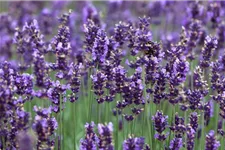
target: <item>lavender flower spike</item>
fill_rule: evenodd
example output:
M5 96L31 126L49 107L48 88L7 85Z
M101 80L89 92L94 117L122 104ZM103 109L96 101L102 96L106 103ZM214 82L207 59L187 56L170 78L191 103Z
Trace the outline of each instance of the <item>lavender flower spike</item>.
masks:
M180 150L182 146L182 138L174 138L170 143L169 150Z
M220 142L216 140L214 131L212 129L206 136L206 145L205 150L217 150L220 146Z
M114 150L113 141L112 133L113 131L113 125L110 121L110 123L107 124L109 125L98 124L98 126L99 140L98 144L99 150Z
M89 123L91 124L87 123L86 123L85 127L86 131L86 135L85 138L80 140L80 150L97 150L97 148L96 144L98 140L98 138L96 134L94 133L94 129L95 125L94 122Z
M168 123L167 121L168 117L169 116L164 116L162 112L158 111L157 111L155 115L155 116L152 117L152 121L153 119L155 129L158 133L155 134L155 138L159 140L159 141L163 141L167 138L167 134L163 134L164 129L165 130Z
M200 64L202 68L208 68L210 64L210 60L214 51L217 47L218 42L216 38L209 36L208 35L205 39L204 46L203 51L202 49L203 58Z
M123 150L143 150L145 145L145 138L143 137L138 137L132 138L134 137L130 137L124 141L123 144Z

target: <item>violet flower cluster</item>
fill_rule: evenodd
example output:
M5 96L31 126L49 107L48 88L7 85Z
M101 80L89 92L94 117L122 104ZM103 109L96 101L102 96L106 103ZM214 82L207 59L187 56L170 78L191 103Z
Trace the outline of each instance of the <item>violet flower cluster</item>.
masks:
M62 1L48 2L23 1L19 2L0 2L5 7L0 9L0 140L0 150L28 150L35 149L39 150L68 149L93 150L155 150L159 149L174 150L186 149L191 150L223 150L225 146L225 1L156 1L152 2L142 1L122 1L88 2L84 1L76 2Z

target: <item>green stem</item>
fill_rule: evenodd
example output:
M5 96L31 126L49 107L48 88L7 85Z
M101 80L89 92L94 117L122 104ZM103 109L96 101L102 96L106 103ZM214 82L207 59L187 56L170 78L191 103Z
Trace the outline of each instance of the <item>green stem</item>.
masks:
M193 87L194 81L193 77L194 67L194 63L192 59L191 64L191 89L193 92L194 89L194 85Z
M184 113L185 119L185 125L187 125L187 111L186 109ZM185 149L187 145L187 143L186 145L187 135L186 133L184 137Z
M125 139L125 130L124 125L125 127L124 117L122 115L122 121L123 127L122 131L123 129L123 139Z
M129 122L130 126L130 133L132 136L133 132L133 124L134 120L131 122Z
M219 104L215 103L215 123L218 124L219 118L219 112L218 105ZM218 126L215 125L214 128L215 126L215 131L217 131L218 127Z
M175 118L175 110L176 112L175 107L176 106L172 105L173 111L172 112L172 116L171 114L172 118L171 121L171 125L172 125ZM167 144L169 148L169 146L171 140L171 135L172 137L171 132L171 130L169 130L169 137L168 144Z
M61 140L60 141L61 149L65 148L63 146L63 137L64 139L63 134L63 130L62 132L63 126L63 122L62 117L63 113L62 108L62 102L60 102L60 132Z
M202 112L201 115L201 120L202 118L201 125L202 129L201 130L201 138L200 145L200 149L204 149L205 142L205 138L204 127L204 112Z
M221 137L221 150L222 150L223 147L224 149L225 145L225 142L224 137L225 139L224 134L222 138ZM222 119L222 130L225 131L225 127L224 123L225 123L224 119Z
M57 142L58 150L62 149L61 148L60 146L61 144L60 145L61 140L60 129L60 124L61 126L60 121L60 114L58 112L56 115L57 121L59 122L58 133L57 139L58 137Z
M73 127L74 129L74 150L76 149L76 127L77 129L76 122L76 118L77 120L76 115L76 104L74 101L73 105L73 109L72 107L73 111L73 120L75 127Z
M148 132L149 136L149 142L151 143L149 143L152 150L153 148L153 143L152 130L152 125L151 118L148 117L148 115L146 116L147 118L148 131L149 133Z
M100 109L99 111L100 107L100 104L97 103L97 123L101 123L98 121L100 120L99 115L100 117L99 113L100 115Z
M88 73L88 121L91 121L92 107L92 102L93 100L92 99L93 95L91 87L92 87L92 83L90 77L92 70L90 69Z
M119 131L119 119L118 110L116 110L116 127L117 127L116 131L116 135L115 148L118 149L118 145Z

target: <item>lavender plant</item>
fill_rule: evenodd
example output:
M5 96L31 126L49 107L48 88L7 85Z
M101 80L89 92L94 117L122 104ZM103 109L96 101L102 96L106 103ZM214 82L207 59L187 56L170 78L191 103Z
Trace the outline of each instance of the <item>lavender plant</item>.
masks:
M42 150L133 150L224 150L225 146L225 25L225 3L221 1L156 1L152 2L144 1L102 1L76 2L72 1L42 2L33 1L11 2L1 2L0 15L0 143L0 150L29 150L33 149Z

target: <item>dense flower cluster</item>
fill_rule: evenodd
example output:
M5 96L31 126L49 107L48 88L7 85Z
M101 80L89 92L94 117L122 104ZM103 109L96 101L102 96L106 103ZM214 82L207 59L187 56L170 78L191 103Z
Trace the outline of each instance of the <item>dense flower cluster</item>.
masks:
M54 149L109 150L145 150L156 149L177 150L183 149L192 150L196 149L215 150L225 148L225 24L225 3L221 1L157 1L153 2L141 1L119 1L91 2L84 1L76 2L71 1L39 2L32 1L26 2L0 2L1 6L0 13L0 112L0 150L28 149L49 150ZM86 122L85 130L81 129Z
M123 150L150 150L150 147L149 146L145 144L145 138L141 137L130 137L124 141L123 144Z
M85 125L86 133L85 139L81 139L80 144L80 149L83 150L96 150L97 148L96 143L97 145L98 139L98 138L94 131L95 124L93 123L95 122L91 122L89 125L88 123Z
M168 116L164 116L162 112L158 111L157 111L155 116L152 117L152 119L154 122L155 129L158 133L155 134L155 138L159 140L159 141L163 141L167 138L168 134L164 134L163 132L165 129L168 123L167 120Z

